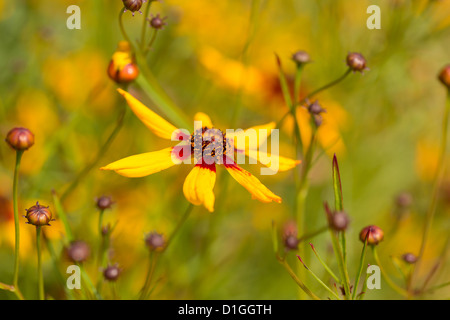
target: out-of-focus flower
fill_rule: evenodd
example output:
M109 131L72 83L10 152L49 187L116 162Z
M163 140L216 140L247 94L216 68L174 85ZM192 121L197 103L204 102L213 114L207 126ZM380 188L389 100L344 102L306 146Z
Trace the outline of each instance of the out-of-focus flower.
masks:
M128 83L133 81L137 78L139 74L139 70L135 62L135 59L132 52L130 44L126 41L119 41L118 47L116 51L113 55L108 68L108 75L111 79L117 83Z
M28 129L19 127L20 128L14 128L8 132L7 136L5 140L11 147L18 151L22 151L27 150L32 146L34 145L35 137L34 139L34 134L29 130Z
M53 220L52 218L52 214L48 207L42 206L37 201L35 205L26 210L26 217L28 221L27 223L38 227L46 225L50 226L49 222Z
M111 207L114 203L112 200L113 199L109 196L102 196L97 199L96 200L96 205L98 209L103 210L110 209Z
M438 77L442 84L444 84L450 91L450 65L446 65L441 71Z
M402 258L405 262L409 264L413 264L417 261L417 257L414 254L410 253L406 253L402 255Z
M120 275L121 271L121 270L118 266L118 264L114 264L114 265L107 266L103 271L103 275L106 280L109 281L116 281Z
M160 14L158 14L155 16L152 15L151 19L147 19L149 22L151 27L155 29L162 29L166 24L165 19L166 21L167 17L161 18Z
M298 65L296 66L301 66L307 63L312 62L308 53L304 51L298 51L292 55L292 60Z
M246 135L246 131L236 131L232 136L224 134L219 130L214 128L210 118L205 113L197 113L193 120L202 122L202 128L198 128L190 135L177 128L153 112L131 95L122 89L117 89L127 100L129 106L139 119L152 131L161 138L182 140L184 145L168 148L158 151L132 156L119 160L101 168L103 170L113 170L122 175L129 177L143 177L166 169L187 160L194 160L195 166L185 179L183 190L186 199L194 205L204 205L207 210L213 213L215 198L213 191L216 178L216 164L223 165L233 178L251 193L253 198L263 202L276 202L281 203L281 198L268 189L254 176L236 164L234 160L234 154L227 153L234 144L234 149L237 153L244 154L254 160L268 159L274 156L256 149L251 149L246 145L242 150L237 141ZM300 161L278 156L278 171L287 171L298 165ZM258 134L262 130L270 133L276 124L272 122L268 124L251 128ZM258 138L257 148L266 141ZM220 133L222 141L215 140ZM268 162L262 164L269 166Z
M367 244L372 245L376 245L381 241L382 241L384 237L384 233L382 229L374 225L370 225L362 229L359 236L361 241L365 242L367 238Z
M367 70L366 64L366 60L362 54L358 53L349 53L347 56L346 61L349 68L353 71L364 72L362 71Z
M72 242L67 249L67 255L72 262L83 262L87 260L90 254L90 248L89 246L86 242L79 240Z
M332 217L330 217L330 226L333 230L340 231L346 230L350 222L350 220L346 212L342 211L338 211L338 212L333 213Z
M164 239L163 235L156 232L150 232L145 238L145 242L148 248L152 251L161 251L164 247L166 243L165 239Z
M288 221L290 222L286 223L283 229L283 238L286 249L291 250L296 250L298 247L299 241L297 237L297 227L295 222L293 221Z

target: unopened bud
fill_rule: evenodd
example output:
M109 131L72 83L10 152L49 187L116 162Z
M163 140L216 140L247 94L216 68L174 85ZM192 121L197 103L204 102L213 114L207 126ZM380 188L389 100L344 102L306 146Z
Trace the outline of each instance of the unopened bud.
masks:
M366 66L366 61L364 57L359 53L349 53L347 56L346 61L348 66L351 70L355 72L355 71L362 72L367 69Z
M129 10L131 11L133 16L135 15L133 14L137 11L142 14L142 13L140 10L140 9L145 1L146 3L146 0L122 0L124 5L125 9L124 11Z
M410 253L407 253L403 255L402 258L405 262L409 264L413 264L416 263L417 259L417 258L414 254Z
M350 220L347 214L343 211L339 211L339 212L334 213L332 217L330 222L330 226L333 230L338 231L342 231L346 230L349 224Z
M159 251L163 249L165 245L165 241L163 235L156 232L152 232L148 234L145 239L146 244L149 248L151 251L155 250Z
M128 83L133 81L137 78L139 74L139 70L135 62L134 54L132 53L130 44L126 41L122 41L118 43L118 47L116 51L113 55L108 68L108 75L111 79L117 83Z
M298 65L296 66L301 66L307 63L312 62L308 53L304 51L298 51L292 55L292 60Z
M8 132L7 136L5 140L11 147L18 151L23 151L28 149L32 146L33 146L35 139L33 133L29 130L25 128L17 127L19 128L14 128Z
M26 214L25 218L29 221L27 223L38 227L46 225L50 226L49 222L53 220L51 211L48 208L50 207L41 206L37 201L35 205L26 210Z
M450 64L446 66L445 66L440 73L438 77L442 84L444 84L450 91Z
M108 196L102 196L98 198L97 197L96 202L97 208L101 210L110 209L113 203L112 198Z
M83 262L87 260L90 254L90 248L89 246L86 242L79 240L72 242L68 248L67 249L67 254L70 260L74 262Z
M152 16L152 18L150 19L146 19L150 22L150 26L155 29L162 29L166 24L165 19L166 21L167 17L161 18L160 14L155 15L157 16Z
M365 227L362 231L361 231L359 236L361 241L365 242L367 238L367 244L372 245L376 245L381 241L382 241L384 237L384 233L382 229L374 225L373 225Z
M121 272L121 271L117 264L113 265L111 265L104 269L103 274L105 279L109 281L116 281L118 278Z

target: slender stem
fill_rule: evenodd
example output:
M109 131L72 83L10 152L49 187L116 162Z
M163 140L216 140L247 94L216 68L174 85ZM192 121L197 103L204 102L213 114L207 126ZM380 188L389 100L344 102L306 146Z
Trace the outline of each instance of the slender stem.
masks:
M145 49L143 50L143 54L146 55L151 48L156 38L158 31L158 29L153 29L153 32L149 42Z
M109 148L110 146L121 129L122 128L126 112L127 109L123 106L123 108L119 114L119 116L117 120L116 125L112 132L98 152L94 160L85 167L77 176L72 182L60 198L62 202L78 185L83 178L96 166L99 161Z
M149 257L149 267L147 271L146 279L143 287L141 291L140 299L147 299L149 294L149 290L157 262L160 253L152 251L151 250Z
M305 286L303 282L299 279L286 261L287 260L280 258L282 257L277 256L277 258L280 263L286 270L292 278L297 284L311 299L316 300L320 300L320 298L315 295L310 289Z
M81 273L84 280L87 284L90 290L94 295L97 300L102 300L102 296L100 295L86 271L83 265L84 264L79 263L78 265L80 268Z
M149 3L147 5L144 16L142 28L141 35L141 40L140 44L141 48L141 51L144 51L145 47L144 47L146 31L147 26L148 22L147 20L149 13L152 1L149 1Z
M36 241L38 265L37 264L38 280L38 284L39 300L45 300L44 291L44 283L42 269L42 264L41 243L41 228L40 226L36 226Z
M14 212L15 232L15 259L13 281L14 291L16 295L20 300L24 299L18 285L19 274L20 246L20 226L18 208L18 178L20 166L21 159L24 151L18 150L16 153L16 158L14 175L13 186L13 208Z
M329 288L312 270L307 267L305 263L301 260L300 256L297 255L298 258L303 265L306 270L311 274L316 281L324 287L327 291L331 293L331 295L335 297L337 300L341 300L338 295Z
M431 201L427 211L425 223L423 231L422 240L416 264L414 265L412 274L412 278L418 274L422 261L432 224L433 219L435 214L440 187L444 176L445 166L445 160L447 141L448 121L450 110L450 90L448 90L442 126L441 139L441 146L440 146L437 170L435 174L432 192Z
M367 271L364 279L364 280L362 289L357 298L359 300L363 300L364 298L364 296L367 290L367 282L369 273L368 275ZM370 265L369 263L368 268ZM354 289L357 290L357 288Z
M168 240L165 247L164 247L163 251L167 250L168 247L172 242L178 233L182 226L189 216L192 211L194 207L194 205L190 203L184 213L182 217L179 221L172 233L168 239Z
M360 263L357 275L355 279L355 284L353 290L352 300L355 300L356 295L358 288L359 282L362 272L363 269L366 252L367 242L367 236L363 246L360 259Z
M328 226L325 226L313 232L308 233L303 235L298 238L298 241L301 242L314 237L328 230Z
M332 278L338 283L341 283L341 280L335 275L331 269L323 260L315 249L313 245L310 243L312 249L319 261Z
M119 17L119 25L123 38L132 46L130 39L127 34L123 24L123 15L125 11L125 7L124 7L120 10Z
M395 284L390 278L385 271L380 262L375 245L373 245L372 248L374 258L384 278L388 285L398 293L403 296L408 297L410 296L410 293L404 289Z

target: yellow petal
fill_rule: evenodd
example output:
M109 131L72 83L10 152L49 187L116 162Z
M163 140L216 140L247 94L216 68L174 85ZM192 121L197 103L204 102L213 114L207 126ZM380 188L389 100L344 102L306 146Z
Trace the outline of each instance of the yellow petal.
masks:
M202 112L197 112L194 117L194 121L201 121L202 123L202 127L206 127L205 126L209 128L213 128L213 125L211 120L209 116L206 114Z
M208 211L213 212L214 208L215 197L213 191L215 183L216 177L216 171L214 165L210 166L206 165L196 165L191 171L186 178L183 187L183 192L185 196L188 201L195 205L203 205Z
M124 158L99 169L104 170L112 170L123 176L130 177L143 177L166 169L181 162L171 151L175 148L171 147L158 151L145 153Z
M234 144L236 149L242 149L244 148L239 148L243 142L238 144L239 140L245 139L245 137L249 137L250 141L249 142L245 141L245 149L254 148L254 149L258 148L266 142L268 137L271 135L271 130L276 128L276 122L271 122L266 124L257 126L251 127L245 130L240 130L232 134L227 134L227 137L234 139Z
M274 171L280 172L287 171L297 166L302 161L288 158L281 156L276 156L269 153L263 152L258 150L254 150L250 151L251 150L246 149L245 154L250 158L255 160L259 162L265 166L274 169Z
M119 88L118 91L126 100L128 104L131 109L135 114L153 133L162 138L170 140L175 131L178 131L177 128L152 111L139 101L127 92Z
M281 203L282 199L271 191L265 186L254 176L234 163L230 164L224 163L225 167L232 177L252 194L252 198L256 199L262 202L270 202L274 201L280 203Z

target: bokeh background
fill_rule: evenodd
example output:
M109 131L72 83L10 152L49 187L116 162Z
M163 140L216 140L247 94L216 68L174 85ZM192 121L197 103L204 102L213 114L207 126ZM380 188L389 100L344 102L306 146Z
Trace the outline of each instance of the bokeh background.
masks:
M345 58L348 52L360 52L367 58L369 71L349 75L343 82L317 97L327 112L319 132L320 147L310 177L310 188L306 204L306 231L314 231L326 224L323 201L333 202L331 156L337 154L342 176L345 207L352 219L347 238L351 278L356 273L362 244L357 240L360 228L375 223L385 230L385 241L378 246L383 265L399 284L402 280L389 257L419 250L425 213L430 200L433 175L436 168L442 115L445 101L445 89L437 80L438 71L450 61L450 1L261 0L255 1L164 0L152 4L151 13L167 16L167 26L159 32L148 58L149 66L163 88L190 119L198 110L208 113L218 128L229 128L236 108L240 109L235 125L242 128L278 120L288 111L280 90L275 53L281 58L285 72L293 80L296 65L289 59L296 50L306 50L313 58L303 74L302 95L340 76L346 71ZM123 2L119 0L44 0L12 1L0 0L0 132L3 137L14 126L28 127L35 134L36 143L23 157L20 178L19 211L23 211L38 201L54 210L51 190L61 195L80 171L95 158L100 148L113 129L123 102L105 71L121 37L117 19ZM156 270L152 299L297 299L297 286L275 259L271 239L272 220L282 232L283 225L294 218L294 170L272 176L260 176L261 181L284 199L282 204L265 204L254 201L244 189L219 168L215 193L217 198L216 211L210 215L203 207L196 207L172 245L162 256ZM145 178L131 179L97 169L124 156L167 148L169 143L153 135L130 111L126 116L124 126L96 166L63 203L76 237L96 247L98 215L94 198L103 195L113 196L114 208L105 213L105 222L118 223L112 235L111 261L119 263L123 271L116 288L122 298L135 299L142 285L148 266L148 251L144 243L145 234L154 230L169 236L188 204L182 193L182 184L191 167L181 165ZM12 207L12 183L15 153L5 142L0 147L0 282L11 283L13 270L14 226ZM449 229L450 199L450 172L446 174L429 243L426 251L421 276L442 256ZM34 242L34 228L21 219L21 289L26 297L37 298L36 256ZM56 267L44 249L44 272L47 295L56 299L64 299L64 284L59 281L55 268L64 274L69 263L62 253ZM280 154L295 158L291 119L280 130ZM56 215L56 221L44 230L58 254L63 252L64 228ZM337 271L327 232L311 240L318 250ZM139 39L143 16L128 13L123 18L131 40ZM66 29L67 7L73 3L81 7L81 30ZM372 3L381 7L381 30L369 30L366 26L367 8ZM381 290L368 291L367 299L398 299L398 295L383 282ZM325 272L311 253L301 252L311 270L327 279ZM412 197L412 205L400 211L396 201L398 195L405 192ZM311 132L302 110L297 114L305 143ZM448 267L443 266L433 280L437 283L449 281ZM159 112L136 84L130 87L152 109ZM321 297L327 296L321 287L311 279L306 282ZM442 289L428 298L449 298L450 290ZM101 274L88 262L87 267L94 280ZM243 166L259 177L259 166ZM0 299L15 298L11 293L0 291ZM367 263L375 263L369 253Z

